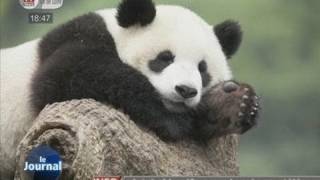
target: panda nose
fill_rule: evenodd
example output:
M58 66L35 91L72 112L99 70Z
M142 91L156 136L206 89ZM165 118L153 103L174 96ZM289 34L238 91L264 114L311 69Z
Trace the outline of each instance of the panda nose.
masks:
M178 85L180 86L176 86L175 89L179 95L180 94L183 98L187 98L185 99L195 97L197 94L197 90L195 88L191 88L187 86L183 85Z

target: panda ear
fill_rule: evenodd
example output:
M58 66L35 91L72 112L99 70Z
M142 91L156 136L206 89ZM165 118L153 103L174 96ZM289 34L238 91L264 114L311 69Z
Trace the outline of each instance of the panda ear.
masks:
M240 24L238 22L230 20L228 20L219 24L214 27L214 32L218 38L219 41L222 47L222 49L227 58L229 59L235 54L239 47L241 43L242 39L242 33Z
M156 9L154 3L150 0L121 0L123 1L119 4L116 17L119 25L122 27L127 28L133 25L140 24L141 26L145 26L151 23L154 19L156 15Z

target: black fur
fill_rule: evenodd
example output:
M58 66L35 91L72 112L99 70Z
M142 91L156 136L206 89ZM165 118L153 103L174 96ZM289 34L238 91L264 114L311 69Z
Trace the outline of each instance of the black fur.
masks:
M156 15L156 11L154 3L150 0L123 0L120 4L118 8L117 18L118 22L119 25L125 28L129 27L133 25L140 24L141 26L145 26L151 23L155 17Z
M121 109L131 117L137 124L142 125L156 132L162 138L168 140L178 140L191 135L192 131L191 126L192 118L185 114L169 112L163 105L158 94L147 78L138 71L122 62L117 53L113 39L109 33L102 18L95 14L91 13L75 19L59 27L46 35L40 44L41 63L33 78L32 85L32 104L35 111L39 112L47 104L74 99L92 98L98 101L110 104L117 108ZM95 22L94 25L86 22ZM60 36L66 37L64 40Z
M208 139L214 137L219 137L225 135L234 133L239 134L243 134L257 124L257 119L259 115L259 111L261 108L259 104L259 99L256 94L254 90L250 85L233 81L226 81L219 84L212 88L208 93L204 94L200 103L197 107L195 113L194 117L198 119L197 121L193 121L194 132L197 133L193 138L202 138L198 140ZM235 86L231 88L226 86Z
M90 13L74 19L48 33L42 40L39 45L40 59L40 64L33 77L31 88L32 93L31 98L31 105L38 114L47 104L75 99L91 98L104 103L113 105L116 108L123 110L136 123L153 131L161 138L165 140L176 141L185 138L192 138L205 141L211 138L219 125L212 125L209 114L200 110L195 112L191 111L184 113L178 113L170 112L163 104L156 90L144 75L137 70L128 65L123 63L119 58L113 38L108 31L103 19L98 14Z
M227 20L219 24L214 27L214 31L222 47L222 49L227 58L229 59L235 54L239 47L241 43L242 39L242 32L239 23L231 20Z
M43 38L40 44L39 49L40 54L39 54L41 62L49 57L58 49L62 46L66 46L70 44L83 45L81 46L88 47L98 49L103 49L109 53L113 57L117 56L116 52L109 48L110 44L113 40L113 39L110 35L106 33L106 27L104 23L102 23L103 20L97 15L90 13L90 14L78 17L73 20L66 23L55 29ZM109 42L105 44L96 42Z
M202 81L202 86L205 87L208 85L211 80L211 76L210 75L207 71L207 64L204 60L200 62L198 66L199 71L201 75Z
M155 72L159 73L168 66L172 63L174 62L174 58L175 58L173 54L168 50L162 52L160 52L157 57L153 60L150 61L148 65L151 70Z
M202 82L202 86L204 87L208 86L209 82L210 84L211 78L211 77L209 73L207 72L203 72L205 73L201 73Z

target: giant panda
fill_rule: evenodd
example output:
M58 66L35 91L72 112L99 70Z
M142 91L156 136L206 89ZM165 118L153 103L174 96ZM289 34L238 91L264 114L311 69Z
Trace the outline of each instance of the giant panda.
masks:
M251 86L234 81L228 60L235 54L241 42L242 34L240 26L237 22L228 20L214 26L210 25L191 10L179 6L167 5L156 5L150 0L122 0L117 8L101 10L83 15L57 27L43 37L12 48L1 50L1 156L11 162L14 157L15 148L39 112L48 104L74 99L91 98L104 103L109 104L127 114L137 125L142 126L152 131L164 141L177 141L188 138L200 141L206 141L215 136L228 133L243 133L255 125L259 107L256 94Z

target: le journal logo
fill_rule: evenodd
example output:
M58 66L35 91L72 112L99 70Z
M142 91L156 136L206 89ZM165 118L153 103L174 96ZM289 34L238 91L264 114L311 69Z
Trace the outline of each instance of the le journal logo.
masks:
M46 157L39 156L39 163L33 163L25 162L24 171L61 171L62 169L62 161L60 161L57 163L46 163Z
M29 176L33 179L50 180L57 179L60 175L62 171L63 166L62 168L63 163L58 152L53 149L49 146L45 145L41 145L31 150L31 151L28 155L24 163L24 168L23 170L27 172Z

